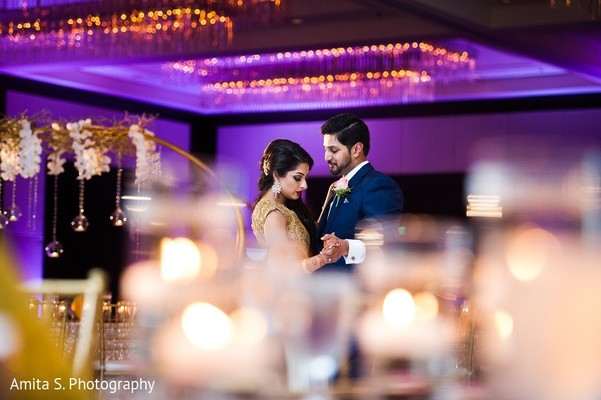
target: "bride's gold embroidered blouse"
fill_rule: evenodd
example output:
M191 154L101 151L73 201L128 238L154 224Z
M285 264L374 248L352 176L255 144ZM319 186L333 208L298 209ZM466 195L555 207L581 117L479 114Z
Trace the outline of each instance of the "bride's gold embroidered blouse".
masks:
M261 244L265 244L265 237L264 228L267 215L274 210L281 212L285 219L287 235L288 239L292 241L297 249L301 259L307 258L309 255L310 240L308 232L301 222L296 213L289 209L283 205L273 201L264 199L259 201L254 208L251 218L251 225L254 235Z

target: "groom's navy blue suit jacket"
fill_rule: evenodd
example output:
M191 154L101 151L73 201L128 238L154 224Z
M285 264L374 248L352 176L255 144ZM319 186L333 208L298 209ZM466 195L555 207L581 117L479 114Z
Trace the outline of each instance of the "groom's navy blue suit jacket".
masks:
M367 163L353 176L348 185L351 190L350 194L342 198L337 202L335 196L332 200L329 215L321 220L317 229L317 243L320 251L322 243L320 238L327 233L335 233L340 239L354 239L358 223L367 219L375 219L383 224L385 237L390 234L390 228L393 224L398 235L398 220L403 207L403 194L397 183L390 177L375 170L371 163ZM336 263L328 264L318 270L319 272L334 271L351 271L354 264L346 264L342 256Z

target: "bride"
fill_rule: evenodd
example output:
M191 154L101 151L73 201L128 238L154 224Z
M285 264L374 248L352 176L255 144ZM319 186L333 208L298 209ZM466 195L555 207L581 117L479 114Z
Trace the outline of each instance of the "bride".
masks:
M260 168L260 176L257 184L259 192L251 217L251 224L253 232L258 241L268 249L275 245L283 243L291 244L295 250L295 258L301 261L301 267L304 272L311 273L328 263L323 254L316 252L316 224L311 212L301 199L302 192L307 189L307 176L314 163L311 157L306 150L296 143L286 139L277 139L269 143L264 152L259 164Z

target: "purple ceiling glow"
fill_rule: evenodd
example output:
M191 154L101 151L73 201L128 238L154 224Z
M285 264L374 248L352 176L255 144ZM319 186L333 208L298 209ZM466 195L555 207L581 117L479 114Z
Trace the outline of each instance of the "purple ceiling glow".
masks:
M421 100L415 93L403 92L399 81L391 88L381 87L381 80L372 79L355 85L354 89L345 90L343 81L331 83L339 90L336 95L331 94L335 88L326 93L316 91L319 84L296 85L297 99L293 98L289 89L285 96L272 94L283 90L276 85L266 86L268 79L264 82L265 96L228 94L221 88L212 89L214 84L227 82L226 92L233 79L234 66L244 60L252 66L257 65L264 71L268 71L269 54L246 53L246 56L210 58L179 63L178 70L173 64L157 61L118 63L100 60L96 63L78 62L0 66L0 73L72 88L109 95L206 115L283 111L294 111L362 107L371 105L504 98L582 93L601 93L599 84L584 77L569 73L563 69L529 58L503 52L462 39L444 40L445 46L455 49L468 49L470 58L477 59L473 66L462 72L465 76L455 80L455 75L442 79L443 75L427 74L435 78L428 83L416 85L422 94ZM270 56L282 54L281 69L292 76L292 72L308 64L313 68L313 77L318 76L315 69L327 66L335 61L317 61L314 50L314 59L308 59L310 51L298 53L307 57L301 61L294 57L292 52L285 63L286 53L274 53ZM218 70L211 79L204 79L205 91L201 90L201 78L198 71ZM226 75L220 74L220 70L227 71Z
M413 2L322 0L169 0L153 2L146 0L6 0L0 1L0 75L13 85L12 77L98 94L145 103L150 111L156 106L207 115L297 110L368 107L373 105L440 102L588 93L601 93L598 54L599 24L592 24L582 5L593 1L556 2L551 8L547 0L497 1L464 0L459 9L453 1L417 0ZM441 60L431 56L432 63L425 68L422 53L382 56L355 46L431 39L461 55L465 50L476 63L465 70L432 70ZM65 18L66 10L75 10L82 20ZM59 10L57 15L36 19L42 12ZM423 3L424 9L416 13L408 3ZM39 86L59 97L70 93ZM227 17L233 22L231 45L228 36ZM362 67L375 61L375 67Z
M217 57L164 63L162 69L170 84L174 84L191 93L200 93L207 111L225 109L229 112L280 110L307 110L328 107L350 107L395 104L403 104L412 101L431 101L435 84L468 79L475 68L475 60L465 50L451 50L444 47L423 42L376 45L248 55L232 57Z

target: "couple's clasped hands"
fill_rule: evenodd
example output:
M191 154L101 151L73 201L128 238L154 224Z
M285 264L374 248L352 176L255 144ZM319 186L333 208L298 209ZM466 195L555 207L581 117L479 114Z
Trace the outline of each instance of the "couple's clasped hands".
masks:
M323 248L320 253L324 258L327 263L335 262L342 256L348 254L348 242L344 240L337 237L333 231L331 234L326 234L320 238L323 242Z

